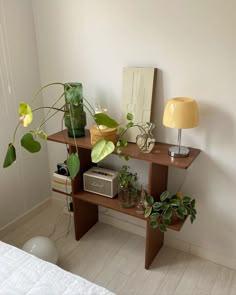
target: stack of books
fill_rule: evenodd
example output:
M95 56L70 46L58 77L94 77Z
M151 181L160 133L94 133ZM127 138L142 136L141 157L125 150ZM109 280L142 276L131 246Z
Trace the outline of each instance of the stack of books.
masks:
M58 174L59 173L54 172L52 176L52 189L57 190L55 191L61 192L67 194L71 194L72 192L72 186L70 177Z

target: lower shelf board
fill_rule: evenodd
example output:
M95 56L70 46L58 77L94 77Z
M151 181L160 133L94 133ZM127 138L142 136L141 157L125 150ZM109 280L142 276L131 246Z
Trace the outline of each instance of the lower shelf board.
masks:
M72 196L76 199L89 203L111 209L122 213L128 215L144 220L148 221L149 220L143 216L145 215L136 213L135 207L131 208L122 208L117 197L113 198L110 198L106 197L96 194L84 191L82 191ZM171 225L168 226L168 228L176 231L180 231L186 219L182 220L178 220L175 224Z

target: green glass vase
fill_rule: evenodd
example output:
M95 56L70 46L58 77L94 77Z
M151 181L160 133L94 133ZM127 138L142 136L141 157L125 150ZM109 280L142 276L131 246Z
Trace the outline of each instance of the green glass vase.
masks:
M82 84L80 83L67 83L64 88L65 92L65 106L64 121L65 125L68 130L68 136L71 137L81 137L85 136L86 116L86 114L83 108L83 91Z

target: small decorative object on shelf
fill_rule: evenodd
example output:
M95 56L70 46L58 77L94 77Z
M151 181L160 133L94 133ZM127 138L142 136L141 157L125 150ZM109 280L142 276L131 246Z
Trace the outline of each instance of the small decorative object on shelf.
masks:
M146 153L150 153L153 149L155 145L155 139L152 132L155 126L155 124L148 122L144 125L138 124L138 127L141 133L136 138L136 143L138 147L142 152Z
M138 195L138 197L136 205L136 213L140 214L144 214L145 210L145 200L147 193L147 191L142 187Z
M182 129L187 129L197 127L199 122L199 112L197 103L194 99L186 97L175 97L177 98L170 99L167 103L164 111L163 120L163 125L170 128L178 128L178 136L177 145L170 147L168 153L171 157L175 157L180 158L189 156L189 148L181 146L181 139Z
M131 173L129 170L129 166L125 165L124 165L118 175L119 189L118 197L120 204L121 207L126 208L130 208L134 206L137 200L138 189L137 188L137 182L138 178L137 173Z
M90 134L91 144L93 145L98 141L102 139L113 142L115 145L117 141L116 129L117 130L116 128L108 128L108 127L100 129L100 127L99 127L99 129L97 125L92 125L90 129ZM105 125L100 125L100 126L104 126Z
M145 200L148 205L145 211L145 217L150 217L150 226L153 228L158 228L161 232L165 232L167 230L167 226L176 223L178 219L184 220L188 216L190 215L191 224L195 220L197 212L195 206L195 199L191 199L191 198L187 196L183 197L183 193L179 192L171 196L168 191L164 191L160 197L160 201L154 201L154 199L151 195L146 196L146 200Z

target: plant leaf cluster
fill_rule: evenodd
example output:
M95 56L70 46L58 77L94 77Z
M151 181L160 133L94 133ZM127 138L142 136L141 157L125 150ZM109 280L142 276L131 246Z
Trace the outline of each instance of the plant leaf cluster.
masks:
M145 217L150 217L150 226L153 228L158 228L162 232L166 232L167 228L171 223L171 219L172 215L176 214L178 218L184 220L188 216L190 216L191 224L195 220L197 212L195 206L195 200L187 196L183 197L181 192L179 192L171 196L168 191L164 191L161 195L159 201L155 201L153 197L149 195L145 199L147 206L145 212Z
M137 173L133 173L129 171L130 167L126 165L123 165L121 169L118 174L118 178L119 184L122 188L134 188L136 181L137 183L138 177Z
M26 128L33 122L33 112L37 111L40 109L47 109L49 110L39 123L36 129L28 131L21 139L21 146L31 153L35 153L41 151L41 143L37 140L47 140L47 134L42 130L42 126L58 112L65 112L66 104L76 105L77 104L85 106L88 111L98 125L105 125L108 127L113 128L118 126L117 122L106 114L100 113L96 114L90 104L85 98L81 99L77 100L81 93L81 87L68 83L52 83L44 86L35 94L32 103L41 91L46 88L51 86L58 85L63 86L63 91L59 98L54 102L52 106L46 107L40 107L33 110L30 105L24 102L20 103L18 112L19 118L19 122L14 133L12 142L8 146L3 165L4 168L11 166L16 160L16 152L15 143L16 133L20 125ZM113 142L102 139L93 146L91 155L92 159L92 162L97 163L113 152L115 148L115 146ZM76 142L75 140L76 152L69 155L67 162L69 172L72 179L76 176L80 168L80 161ZM61 101L63 98L63 104L59 109L54 106ZM63 97L66 96L66 99ZM85 100L85 103L82 101Z

